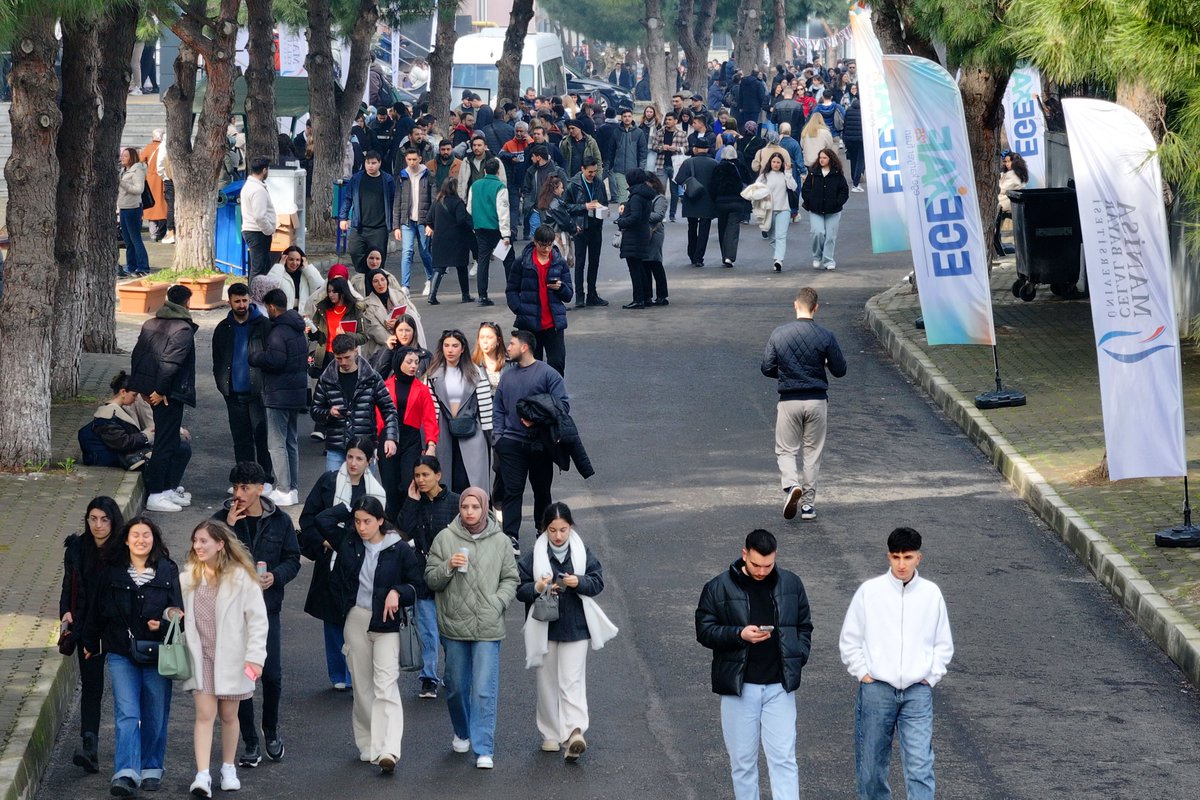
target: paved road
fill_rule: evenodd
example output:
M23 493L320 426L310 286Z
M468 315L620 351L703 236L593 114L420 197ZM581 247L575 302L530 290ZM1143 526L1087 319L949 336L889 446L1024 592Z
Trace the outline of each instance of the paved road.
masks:
M774 275L766 245L746 226L739 268L693 270L684 263L685 227L672 226L667 248L672 306L663 310L621 312L628 290L614 252L604 253L610 309L572 312L566 379L598 475L585 483L573 472L556 480L556 496L574 507L580 531L604 562L608 586L600 600L623 631L618 639L590 659L591 749L576 769L536 751L533 676L522 668L518 611L511 608L503 661L496 771L485 775L449 750L450 729L443 703L415 700L415 678L405 675L406 745L396 777L387 780L353 759L348 697L331 692L325 680L319 625L301 613L307 569L289 589L285 620L285 762L243 772L243 793L254 796L451 797L569 797L579 800L730 797L715 697L708 688L708 654L694 640L692 614L701 584L736 557L746 531L763 525L781 536L780 563L804 577L813 607L814 647L799 696L801 773L806 797L852 798L854 684L838 661L836 640L844 610L857 583L885 570L884 538L894 525L911 524L926 535L924 574L943 586L955 634L957 655L937 693L936 751L940 796L947 798L1175 798L1193 796L1199 781L1200 707L1193 689L1076 561L1012 494L974 448L901 377L860 322L864 301L905 274L901 257L870 256L863 199L856 194L844 221L838 272L814 274L806 268ZM807 282L821 291L820 320L839 334L851 371L832 391L830 431L815 523L783 522L772 448L775 388L757 372L762 344L772 328L787 319L794 290ZM197 433L198 457L186 480L201 508L222 501L230 451L220 398L209 388L188 423ZM39 796L44 800L104 793L106 779L82 776L68 762L78 718L70 720ZM182 793L191 779L190 699L176 695L166 787ZM509 316L450 303L424 311L428 332ZM178 555L198 514L162 515ZM794 228L788 264L806 264L806 226ZM305 440L303 480L310 485L319 468L317 448ZM707 261L718 264L714 238Z

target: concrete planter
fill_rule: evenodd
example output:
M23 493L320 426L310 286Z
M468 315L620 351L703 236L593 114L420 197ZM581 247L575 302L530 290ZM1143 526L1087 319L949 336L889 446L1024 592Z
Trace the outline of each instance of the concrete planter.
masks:
M162 283L150 283L140 280L117 284L117 292L120 312L132 314L153 314L165 304L167 290L170 284Z

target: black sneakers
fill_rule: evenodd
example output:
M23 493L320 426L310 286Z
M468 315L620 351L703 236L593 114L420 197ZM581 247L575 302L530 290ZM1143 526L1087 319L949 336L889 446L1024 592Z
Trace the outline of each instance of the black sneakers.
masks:
M285 754L285 746L280 736L277 733L266 737L265 749L267 757L272 761L276 762L281 761Z
M421 678L421 686L418 697L422 699L435 699L438 697L437 682L428 678Z
M240 766L248 768L254 768L258 766L262 763L262 752L260 746L256 744L246 746L242 755L238 762Z

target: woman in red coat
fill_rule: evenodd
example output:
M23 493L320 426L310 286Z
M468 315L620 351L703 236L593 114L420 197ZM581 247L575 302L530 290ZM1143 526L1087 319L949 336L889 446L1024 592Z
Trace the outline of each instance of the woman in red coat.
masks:
M439 429L431 393L428 387L416 378L422 353L416 348L404 347L396 349L392 355L392 374L384 381L398 411L402 410L398 445L395 455L380 460L380 475L387 497L387 517L394 521L399 519L402 505L406 500L415 462L420 454L435 455L439 435ZM383 421L377 412L377 430L382 433Z

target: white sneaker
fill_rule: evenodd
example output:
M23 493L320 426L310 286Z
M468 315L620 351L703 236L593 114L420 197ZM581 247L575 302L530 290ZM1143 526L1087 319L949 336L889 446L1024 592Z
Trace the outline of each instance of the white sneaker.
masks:
M167 492L160 492L148 496L146 506L146 511L159 512L177 512L182 511L182 507L174 502L173 502L171 493Z
M241 789L241 784L238 778L235 764L223 764L221 768L221 775L220 786L223 791L237 791Z
M422 291L422 296L427 298L430 294L431 288L431 284L427 281Z
M476 767L479 769L493 769L494 765L493 756L481 755L476 758Z
M455 735L452 740L452 750L457 753L465 753L469 752L471 745L470 739L461 739Z
M182 508L187 507L191 505L190 495L185 494L181 494L176 490L169 490L163 494L165 494L169 500Z
M137 88L132 88L134 89L129 90L129 95L134 96L141 96L143 93L141 89Z
M816 270L823 269L822 264L820 259L813 259L812 264L812 268Z
M299 494L297 489L293 489L288 493L287 500L283 505L286 506L294 506L300 504Z
M854 193L861 193L865 191L865 190L861 185L859 186L854 186L850 191Z
M174 494L178 495L186 500L190 504L192 498L192 494L184 489L182 485L177 487L173 490Z
M205 770L196 774L195 778L191 784L189 791L194 796L202 798L212 798L212 783L209 771Z
M297 501L292 499L292 492L284 492L276 490L268 493L265 496L277 506L282 507L291 505L295 505Z
M830 271L836 270L836 262L831 262L825 265L825 270Z
M471 265L468 272L469 277L476 277L478 270L478 266L477 262Z
M159 242L162 244L174 244L176 240L174 234L168 234Z

